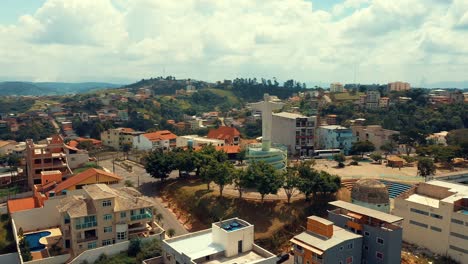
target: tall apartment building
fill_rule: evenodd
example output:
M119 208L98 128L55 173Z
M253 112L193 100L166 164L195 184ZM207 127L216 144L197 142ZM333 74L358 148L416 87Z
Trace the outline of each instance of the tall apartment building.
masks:
M402 232L402 224L403 218L343 201L335 201L328 203L337 208L328 211L328 219L336 225L340 227L362 236L362 253L361 260L357 260L356 263L364 263L371 264L375 263L392 264L401 262Z
M380 95L381 96L379 91L368 91L366 94L366 108L370 109L374 109L379 108L380 99Z
M374 144L376 151L379 151L381 146L388 142L392 140L391 136L400 132L392 130L384 129L379 125L369 125L367 126L351 126L352 131L354 136L355 136L357 141L368 141Z
M196 263L201 264L222 264L220 263L232 264L236 263L249 264L253 263L258 264L276 264L277 258L275 255L260 247L254 243L254 226L244 220L237 218L225 220L219 222L213 223L211 228L197 232L184 235L164 240L162 243L163 259L166 264Z
M28 182L29 187L32 188L34 184L41 184L41 172L46 171L52 171L59 170L65 178L66 177L72 174L72 170L90 160L87 151L69 147L65 143L61 135L55 135L50 138L46 139L44 144L35 144L32 139L26 140L25 159Z
M342 84L338 82L334 82L336 83L331 83L330 86L330 92L335 93L339 93L344 92L344 88L343 84Z
M318 127L317 131L317 135L318 139L316 145L318 149L342 149L346 155L348 154L352 146L352 143L355 142L355 137L354 137L351 129L345 127L334 125L328 125L326 126L322 126Z
M60 227L63 237L63 248L72 249L72 255L75 256L86 250L122 242L137 237L145 237L156 234L161 234L162 230L155 222L153 213L154 209L154 203L150 198L142 196L136 189L127 187L117 189L111 188L105 184L83 185L84 195L70 195L60 201L57 207L60 214Z
M311 216L307 218L307 230L291 239L293 245L294 259L294 264L299 264L344 263L361 263L362 245L362 235L357 234L337 226L332 222L316 216Z
M272 127L271 132L272 142L282 144L288 148L288 152L294 155L303 156L312 156L314 151L315 137L315 129L317 121L316 116L311 116L309 117L293 113L281 112L281 113L272 113Z
M119 128L111 129L101 132L101 137L102 145L106 146L111 147L117 150L120 150L124 144L128 144L132 145L133 143L133 138L138 136L139 135L145 133L143 132L137 132L130 128L124 128L123 127Z
M461 263L468 263L468 188L466 185L435 180L422 183L403 195L395 198L393 214L404 217L403 226L405 231L403 234L404 241L424 247L435 253L442 255L447 255Z
M406 82L401 82L397 81L399 82L394 82L388 83L387 87L388 91L406 91L411 89L410 84Z

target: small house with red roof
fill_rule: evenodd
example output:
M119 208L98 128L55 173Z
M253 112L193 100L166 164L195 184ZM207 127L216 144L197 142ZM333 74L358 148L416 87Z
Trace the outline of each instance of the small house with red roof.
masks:
M139 135L133 139L133 147L139 150L152 150L157 149L168 150L172 149L176 147L176 142L177 136L168 130L163 130L159 131L153 132Z
M239 145L240 141L240 133L236 128L232 127L224 126L218 127L220 128L210 130L208 133L207 138L224 140L226 145Z

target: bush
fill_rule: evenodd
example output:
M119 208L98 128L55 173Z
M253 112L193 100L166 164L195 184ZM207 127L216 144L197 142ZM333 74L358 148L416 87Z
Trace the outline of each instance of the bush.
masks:
M358 161L352 161L352 163L351 161L349 165L355 166L359 165Z
M353 155L352 158L352 160L357 162L362 160L362 157L358 155Z
M159 241L155 239L152 240L144 243L142 243L140 252L137 255L137 262L140 262L146 259L157 257L161 255L161 249Z
M133 238L135 239L131 239L129 245L128 250L127 252L128 256L137 256L141 249L141 240L137 238Z
M342 162L339 162L338 164L338 168L344 168L345 166L346 165Z
M406 161L406 162L411 163L416 161L417 159L413 157L409 156L402 156L400 157Z

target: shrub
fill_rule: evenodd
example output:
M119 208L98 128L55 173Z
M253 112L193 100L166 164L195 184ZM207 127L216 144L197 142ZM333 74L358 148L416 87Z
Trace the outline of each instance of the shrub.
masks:
M358 161L354 161L350 162L350 165L356 166L359 165Z
M135 239L131 239L129 245L128 250L127 252L128 256L137 256L141 249L141 240L137 238L133 238Z

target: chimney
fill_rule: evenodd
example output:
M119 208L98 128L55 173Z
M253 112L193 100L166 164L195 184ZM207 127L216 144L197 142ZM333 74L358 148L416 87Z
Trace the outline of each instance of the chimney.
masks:
M307 218L307 231L311 232L318 235L325 237L330 238L333 236L333 222L327 220L316 216L311 216Z

